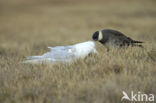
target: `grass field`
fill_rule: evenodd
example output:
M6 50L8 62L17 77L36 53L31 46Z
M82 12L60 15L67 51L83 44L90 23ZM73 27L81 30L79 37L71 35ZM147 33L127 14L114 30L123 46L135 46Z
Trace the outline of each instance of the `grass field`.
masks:
M152 94L156 95L156 4L155 0L110 0L84 1L60 0L56 1L40 0L11 0L1 0L0 3L0 103L121 103L122 91L126 91L129 95L132 90L136 93L140 91L141 93ZM90 40L93 33L98 30L106 29L107 28L116 29L137 40L144 41L144 48L131 47L127 49L117 50L112 49L110 52L106 52L106 48L98 42L96 44L99 55L95 56L93 55L88 57L83 60L78 60L69 66L62 64L52 65L38 64L40 65L23 64L19 63L24 60L26 56L36 55L40 55L48 51L47 47L50 46L66 45L73 44ZM124 103L128 103L128 101L124 101Z

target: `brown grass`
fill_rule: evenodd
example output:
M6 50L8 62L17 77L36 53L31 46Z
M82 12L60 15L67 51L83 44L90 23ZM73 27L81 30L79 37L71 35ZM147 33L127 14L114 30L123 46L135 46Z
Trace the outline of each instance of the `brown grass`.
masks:
M12 1L6 0L0 2L0 103L120 103L123 90L129 93L131 91L156 94L156 44L155 46L156 40L156 17L155 0L129 0L107 1L109 0L101 1L83 1L79 2L67 1L41 1L28 1L22 0L19 2L18 0ZM144 49L138 48L131 48L119 50L112 50L108 53L103 45L97 42L97 48L99 52L98 56L92 55L83 60L79 60L70 65L59 64L57 65L51 65L39 64L39 65L23 64L19 63L27 56L36 55L40 55L48 51L47 47L50 46L63 45L67 45L90 40L92 35L96 30L100 30L106 28L110 28L119 30L126 34L126 35L138 40L144 41Z

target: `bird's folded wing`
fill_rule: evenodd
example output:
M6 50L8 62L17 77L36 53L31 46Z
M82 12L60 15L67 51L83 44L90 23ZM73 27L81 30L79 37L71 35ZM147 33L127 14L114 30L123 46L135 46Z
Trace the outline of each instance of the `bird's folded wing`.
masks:
M71 58L73 57L72 48L74 47L70 46L58 46L56 47L48 47L51 51L46 53L41 56L44 58L52 58L59 61L60 59L60 61L65 60L73 59Z
M52 51L59 51L63 50L72 49L72 46L57 46L55 47L47 47Z

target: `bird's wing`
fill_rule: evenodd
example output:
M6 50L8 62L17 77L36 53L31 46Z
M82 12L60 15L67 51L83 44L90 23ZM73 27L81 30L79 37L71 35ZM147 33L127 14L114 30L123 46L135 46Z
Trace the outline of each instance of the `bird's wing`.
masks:
M72 49L73 51L73 46L59 46L55 47L48 47L51 51L44 54L40 56L31 56L27 57L25 61L22 63L34 63L49 62L70 62L72 59L74 55L73 54Z
M131 37L125 37L121 36L117 38L116 43L117 44L119 44L121 46L131 46L129 45L133 46L137 46L141 47L143 46L136 43L144 43L140 41L136 41L130 38Z
M104 32L109 33L110 33L115 36L116 36L120 37L118 36L126 37L124 34L119 31L107 29L108 30L104 30Z
M67 49L71 49L73 47L71 46L58 46L54 47L47 47L52 51L58 51Z
M122 33L118 31L112 31L114 35L114 36L118 37L118 38L121 42L122 40L124 44L128 44L139 43L144 43L142 41L138 41L134 40L129 37L126 36Z
M73 46L59 46L55 47L48 47L51 51L46 53L41 56L44 58L51 58L55 59L59 61L65 60L72 59L73 55L72 50Z

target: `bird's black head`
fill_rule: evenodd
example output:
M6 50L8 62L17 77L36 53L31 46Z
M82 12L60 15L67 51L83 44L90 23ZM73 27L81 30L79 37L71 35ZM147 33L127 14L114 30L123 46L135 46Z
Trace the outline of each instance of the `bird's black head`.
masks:
M93 34L92 38L94 41L98 41L99 37L99 31L97 31Z

